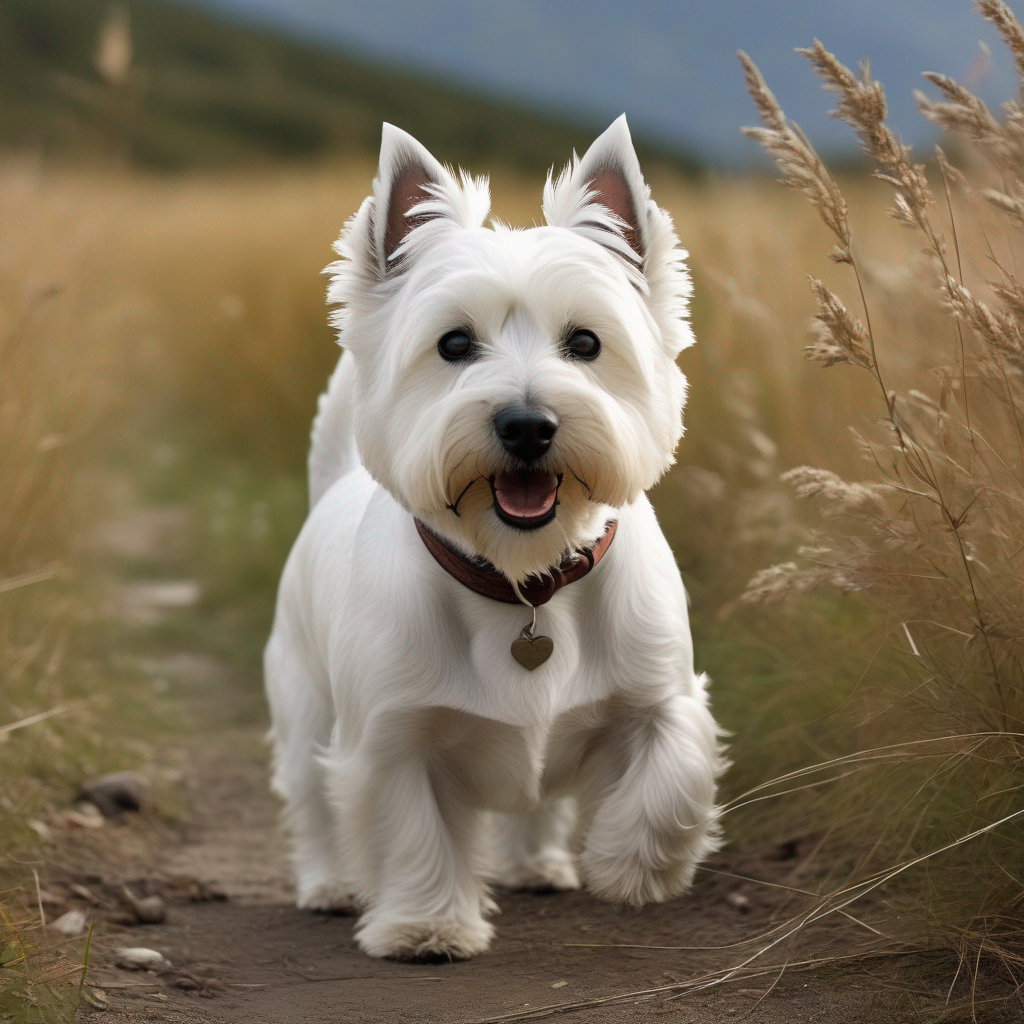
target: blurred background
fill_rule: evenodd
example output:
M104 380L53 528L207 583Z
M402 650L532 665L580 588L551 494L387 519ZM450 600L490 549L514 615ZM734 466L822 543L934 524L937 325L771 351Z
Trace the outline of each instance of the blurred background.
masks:
M948 351L948 309L926 292L920 240L886 214L893 188L872 177L854 133L828 114L834 103L793 48L820 38L851 68L864 56L887 89L890 124L923 160L947 222L955 210L932 158L941 132L918 112L912 90L938 95L921 71L948 73L993 108L1018 94L1022 59L965 0L864 0L860 3L534 3L338 3L331 0L135 0L4 0L0 13L0 726L18 726L0 735L0 832L14 847L39 843L46 814L96 771L157 764L194 715L188 675L165 667L182 650L217 660L243 696L232 713L255 729L263 724L259 663L281 564L305 514L304 458L315 400L339 354L327 324L322 273L341 227L370 189L383 119L414 133L439 159L490 176L495 216L526 227L539 220L542 181L625 110L654 199L672 213L696 281L693 315L698 344L680 358L692 388L677 466L652 495L692 597L698 668L711 672L715 710L734 738L727 800L773 775L896 739L979 731L961 699L978 669L955 657L955 710L907 709L906 696L943 677L899 602L880 605L861 593L810 593L769 607L740 600L752 575L805 549L822 520L779 476L804 463L860 478L876 472L861 437L888 416L875 379L848 366L825 368L803 358L815 302L805 276L820 278L857 308L858 284L867 290L890 385L960 402L969 373ZM869 852L825 858L829 878L912 855L976 825L977 779L931 788L937 768L910 764L904 776L873 777L837 797L810 791L738 812L727 828L738 847L798 835L862 834L877 819ZM734 52L742 47L759 64L776 96L832 168L856 224L859 282L828 259L832 236L803 197L777 183L771 164L738 129L758 121ZM958 876L922 875L898 894L930 912L907 926L916 937L938 927L935 944L958 964L997 884L1002 906L1017 905L1021 884L1000 877L989 855L977 893L965 893ZM1017 249L980 224L956 239L961 279L980 281L1011 265ZM1008 181L955 137L942 143L977 188ZM1020 756L1013 747L1001 786L1016 800ZM946 625L969 638L981 611ZM924 824L910 836L894 828L900 813ZM999 730L1021 731L1006 703ZM1018 831L998 856L1021 856ZM960 391L941 374L960 365ZM1014 647L1005 672L1020 674Z

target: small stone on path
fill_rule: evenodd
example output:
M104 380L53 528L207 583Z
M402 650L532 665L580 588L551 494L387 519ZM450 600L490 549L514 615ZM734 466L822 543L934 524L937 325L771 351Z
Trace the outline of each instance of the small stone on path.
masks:
M152 970L157 971L169 969L172 965L161 953L155 950L143 947L121 947L116 950L115 961L118 966L131 970Z
M726 897L726 902L732 907L742 913L749 913L751 906L748 897L738 892L731 892Z
M33 819L28 822L29 827L37 833L43 841L48 842L52 840L52 832L47 824L37 819Z
M105 823L106 819L98 807L89 800L78 800L73 808L63 813L62 817L64 824L85 828L101 828Z
M139 923L148 924L157 924L162 923L166 920L167 914L166 906L163 900L157 895L142 898L136 897L127 886L122 886L121 893L123 899L127 902Z
M132 771L123 771L100 776L82 784L78 796L79 801L88 801L100 810L105 817L114 818L124 811L139 811L150 795L150 785L148 779L139 773Z
M68 937L77 937L85 932L87 923L86 913L78 909L72 909L48 924L48 928Z

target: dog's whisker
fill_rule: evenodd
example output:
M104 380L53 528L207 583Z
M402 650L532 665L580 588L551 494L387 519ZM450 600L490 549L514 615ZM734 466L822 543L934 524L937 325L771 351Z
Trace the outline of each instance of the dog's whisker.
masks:
M587 492L588 496L588 500L593 500L593 491L589 484L574 471L571 466L567 466L568 470Z
M469 490L479 479L484 478L484 473L477 463L477 476L470 480L460 493L454 502L446 502L444 507L459 517L458 505ZM466 452L449 474L445 489L446 496L451 490L451 479L457 474L459 469L466 460L472 457L478 457L487 449L482 448Z
M483 477L476 477L469 482L458 496L454 503L446 504L446 508L454 513L456 517L460 516L458 507L463 498L476 482L477 483Z

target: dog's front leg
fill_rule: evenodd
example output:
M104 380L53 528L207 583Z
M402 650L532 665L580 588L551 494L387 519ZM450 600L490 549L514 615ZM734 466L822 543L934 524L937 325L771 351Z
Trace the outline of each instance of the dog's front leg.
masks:
M569 845L576 819L574 801L567 797L546 800L537 810L521 815L494 815L494 879L501 885L513 890L530 890L539 892L579 889L580 883Z
M357 924L356 937L361 950L372 956L404 959L441 958L464 959L487 950L494 928L483 918L483 912L494 908L477 874L476 849L479 813L465 804L459 791L432 751L413 742L403 751L403 729L389 729L388 741L367 766L358 823L362 856L374 883L369 908Z
M689 887L697 864L719 846L715 802L715 778L721 766L716 727L703 701L693 696L673 695L653 706L619 712L606 734L606 742L599 745L583 765L582 778L586 826L581 861L588 889L603 898L636 906L667 899Z

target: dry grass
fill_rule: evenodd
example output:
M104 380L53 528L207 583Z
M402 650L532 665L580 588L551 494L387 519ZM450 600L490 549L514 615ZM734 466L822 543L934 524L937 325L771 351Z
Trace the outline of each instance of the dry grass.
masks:
M201 417L203 428L229 443L295 467L303 456L311 403L338 354L324 318L322 269L331 258L330 244L369 188L373 163L362 160L338 166L269 172L261 178L230 176L171 179L44 169L33 202L47 224L33 240L34 261L43 268L68 262L67 250L86 254L78 269L89 293L88 307L57 323L89 335L76 350L106 363L123 406L139 399L150 410L187 409ZM836 447L864 388L857 382L837 379L823 385L798 358L803 343L793 327L813 311L812 303L785 267L807 262L825 235L794 198L775 194L770 182L725 179L701 184L664 175L651 181L656 197L672 211L690 252L699 284L695 312L703 344L685 358L693 386L689 437L679 459L716 470L735 458L724 449L753 446L743 469L758 479L769 475L758 460L770 453L782 465L815 458ZM495 215L527 226L539 217L541 183L500 167L491 170ZM901 259L896 233L882 216L871 216L870 243L879 259ZM854 206L867 207L874 190L869 182L851 181ZM747 425L756 423L763 436L754 437Z
M88 942L73 944L82 947L80 951L68 950L69 942L54 942L52 934L48 934L39 917L34 915L14 915L0 903L0 968L3 972L3 984L0 988L0 1017L25 1024L52 1024L74 1020L77 1008L83 1001L92 1006L106 1007L93 991L84 987L88 964Z
M812 914L830 913L880 888L916 911L893 935L902 940L951 948L958 964L949 993L974 1001L980 988L1001 979L1017 1007L1024 974L1024 929L1020 925L1024 872L1020 795L1024 788L1024 635L1024 434L1023 288L1016 267L1024 153L1015 127L1021 115L1017 103L1006 104L1006 123L1000 123L968 91L942 76L928 76L944 95L942 102L919 97L922 113L947 129L965 133L987 160L965 177L938 150L934 185L886 125L885 93L865 65L855 75L817 42L804 54L838 101L835 115L852 126L891 192L890 217L916 237L920 250L896 288L880 289L866 271L855 225L838 188L785 116L751 61L740 54L765 127L749 130L777 159L786 184L807 194L836 240L830 258L848 269L847 300L811 279L818 310L806 356L827 367L841 362L875 382L875 422L857 418L854 440L865 462L864 479L851 482L826 469L801 466L783 475L798 497L815 501L821 516L797 557L755 574L743 598L752 603L787 601L820 589L856 592L878 612L885 635L878 650L895 671L881 684L858 694L856 715L879 737L891 740L883 755L867 750L810 770L832 776L831 798L842 811L830 824L844 843L857 836L851 873L823 899ZM930 314L927 328L891 333L874 315L881 304L899 302ZM999 0L983 0L978 9L995 23L1020 62L1024 56L1024 32ZM915 372L899 374L892 369L909 361ZM777 784L788 792L795 780L788 776Z
M1021 722L1020 635L1024 451L1019 326L1024 293L1015 276L1015 223L1024 217L1014 137L944 80L938 84L955 107L925 106L929 117L972 130L1003 176L984 181L984 168L922 172L885 128L882 93L816 48L809 55L887 178L831 177L749 66L772 151L814 208L765 179L692 181L655 171L652 192L672 213L695 270L697 346L683 355L692 393L679 464L655 491L656 505L692 592L700 664L713 670L717 709L736 736L727 821L734 842L825 833L804 883L815 899L708 984L822 959L792 948L816 921L851 911L905 949L952 951L938 969L954 999L1021 976L1019 803ZM102 691L106 683L68 664L82 599L53 573L80 563L67 541L88 527L71 457L109 463L141 436L149 447L171 444L201 465L204 450L245 469L228 534L248 538L275 483L283 516L296 528L301 475L311 409L337 353L326 324L321 273L335 235L369 188L373 162L363 158L342 164L242 174L165 179L116 170L100 174L9 161L2 195L0 468L7 503L0 510L0 630L13 720ZM97 760L96 719L74 711L24 727L0 748L0 761L21 770L0 785L9 821L22 823ZM269 604L278 542L256 560L223 539L221 493L205 483L194 510L210 537L204 556L231 602L247 587ZM539 216L541 182L506 168L471 168L491 172L495 215L526 226Z
M0 787L0 1019L47 1022L72 1020L83 997L83 942L67 940L45 928L38 876L28 869L43 862L24 856L46 831L45 816L50 808L66 806L84 775L132 763L123 730L128 722L110 713L127 711L130 705L116 699L118 687L107 659L87 657L77 639L97 617L86 601L91 584L76 577L74 543L94 520L78 482L96 430L121 399L111 382L110 355L117 341L110 305L94 305L95 267L88 258L96 227L75 211L40 195L38 165L32 160L13 160L0 170L4 227L0 242Z

